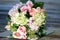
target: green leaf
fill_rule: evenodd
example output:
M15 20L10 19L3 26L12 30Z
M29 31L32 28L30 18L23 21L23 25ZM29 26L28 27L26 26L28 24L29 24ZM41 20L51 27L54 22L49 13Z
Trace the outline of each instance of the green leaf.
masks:
M19 7L18 10L19 14L21 11Z
M35 7L33 8L39 7L43 8L44 4L44 2L36 2L33 7Z
M7 17L8 22L9 21L11 20L11 19L9 15Z
M24 25L26 28L27 33L30 29L31 28L27 25Z
M34 38L35 36L35 32L31 30L28 32L28 37L30 38Z
M11 33L10 38L14 38Z
M17 28L14 28L12 25L10 28L12 32L17 31Z
M12 24L14 25L10 27L10 28L12 32L17 31L17 30L19 26L20 25L14 24Z
M16 28L18 28L19 25L15 24L12 25Z
M31 17L28 11L27 12L25 15L28 19Z
M42 37L46 35L46 28L43 24L41 27L39 27L35 34L38 36L36 37Z

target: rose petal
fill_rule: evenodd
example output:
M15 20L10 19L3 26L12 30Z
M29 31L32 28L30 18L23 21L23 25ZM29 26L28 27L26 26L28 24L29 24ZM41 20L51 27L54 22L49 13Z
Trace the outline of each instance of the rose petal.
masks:
M19 32L17 32L14 34L18 37L21 36Z
M30 11L30 15L32 16L36 14L37 10L34 8L33 7Z
M27 11L27 6L23 6L21 9L22 13L23 12Z
M33 5L32 1L27 1L26 5L32 7Z

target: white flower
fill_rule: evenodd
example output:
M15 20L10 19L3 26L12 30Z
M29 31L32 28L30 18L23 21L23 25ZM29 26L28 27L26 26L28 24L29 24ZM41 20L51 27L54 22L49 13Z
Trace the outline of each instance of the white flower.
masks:
M6 27L4 27L8 30L10 30L10 25L6 25Z
M18 16L19 14L17 9L13 9L13 8L9 11L8 15L9 13L10 17Z
M19 3L13 6L14 9L19 9L17 8L23 7L21 6L25 4L22 4L22 2Z

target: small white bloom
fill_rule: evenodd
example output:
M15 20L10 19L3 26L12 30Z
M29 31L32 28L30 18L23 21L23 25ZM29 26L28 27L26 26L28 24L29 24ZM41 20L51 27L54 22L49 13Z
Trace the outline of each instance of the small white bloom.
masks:
M6 27L4 27L8 30L10 30L10 25L6 25Z

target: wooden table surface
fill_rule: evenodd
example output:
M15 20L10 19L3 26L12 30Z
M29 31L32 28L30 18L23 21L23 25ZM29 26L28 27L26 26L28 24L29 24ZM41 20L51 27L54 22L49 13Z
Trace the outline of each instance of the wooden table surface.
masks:
M40 39L41 40L60 40L60 32L55 32L47 36Z
M60 40L60 32L56 32L58 31L55 32L50 34L46 36L39 39L40 40ZM21 39L9 38L4 38L0 37L0 40L21 40Z

